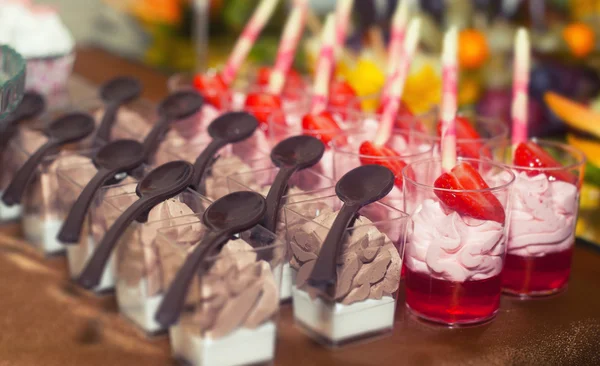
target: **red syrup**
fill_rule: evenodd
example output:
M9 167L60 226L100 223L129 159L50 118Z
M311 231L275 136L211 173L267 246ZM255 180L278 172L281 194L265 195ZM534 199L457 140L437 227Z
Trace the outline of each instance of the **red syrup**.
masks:
M552 253L542 256L529 257L507 254L502 275L502 281L503 291L520 296L540 296L547 295L558 292L567 285L571 269L571 262L573 251L573 247L566 250Z
M435 278L427 274L414 271L406 266L405 273L406 304L416 315L431 321L454 325L480 323L492 318L499 308L501 292L501 276L497 275L483 280L471 280L463 282L455 282Z

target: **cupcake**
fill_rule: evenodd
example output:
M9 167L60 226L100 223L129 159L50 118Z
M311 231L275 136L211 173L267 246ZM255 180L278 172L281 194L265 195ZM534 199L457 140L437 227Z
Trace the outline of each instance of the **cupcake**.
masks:
M74 50L75 42L72 36L57 14L56 10L49 7L32 5L29 1L7 0L0 0L0 44L8 44L24 57L27 63L26 74L26 89L38 91L48 97L52 97L65 92L68 79L71 74L75 57Z

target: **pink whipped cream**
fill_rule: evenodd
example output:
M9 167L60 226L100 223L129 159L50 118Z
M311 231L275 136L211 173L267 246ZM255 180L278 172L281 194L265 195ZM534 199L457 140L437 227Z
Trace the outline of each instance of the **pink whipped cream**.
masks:
M460 282L485 279L501 273L506 242L503 225L494 221L485 221L462 217L456 212L447 213L438 200L427 199L417 208L412 216L413 226L409 228L408 243L405 256L405 263L411 270L428 274L444 280Z
M576 221L578 206L578 190L575 185L561 181L550 182L545 174L541 174L531 177L525 172L515 172L516 180L513 188L511 216L511 223L508 244L508 253L523 256L537 256L565 250L571 247L574 242L574 228Z

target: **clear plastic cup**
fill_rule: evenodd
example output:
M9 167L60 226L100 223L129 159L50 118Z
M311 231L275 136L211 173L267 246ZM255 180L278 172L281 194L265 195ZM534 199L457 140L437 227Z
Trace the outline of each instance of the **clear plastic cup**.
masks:
M404 183L405 211L411 215L406 247L404 276L407 308L419 318L447 325L460 325L481 323L492 319L496 314L500 305L501 285L501 272L505 262L506 240L510 218L510 196L515 176L509 169L488 161L465 159L459 159L459 163L471 164L481 175L490 188L482 190L437 189L433 184L442 173L441 160L437 158L411 163L403 171Z
M306 169L294 173L288 183L288 191L282 198L280 202L281 206L275 231L278 237L285 241L286 229L283 208L286 204L297 203L305 201L311 201L319 197L329 196L334 194L335 182L330 178L328 178L311 169ZM262 195L266 198L269 190L280 168L270 168L256 170L246 173L241 173L230 175L227 179L229 190L230 192L243 191L253 191ZM292 276L291 268L287 262L283 268L282 275L280 296L282 301L291 300Z
M510 142L498 142L484 146L486 156L491 154L494 160L513 172L516 176L512 197L510 231L508 235L507 254L503 272L502 285L504 292L524 298L548 295L562 291L567 287L571 269L571 263L575 242L575 230L578 213L580 192L586 158L582 152L568 145L555 142L533 139L532 141L556 159L563 166L558 168L519 167L514 165L513 160L515 149Z
M299 203L285 205L286 226L288 246L291 250L290 263L293 270L293 284L292 293L294 318L297 325L316 341L325 346L339 346L391 333L394 326L397 292L399 287L408 215L403 212L379 202L373 203L361 209L353 227L346 230L345 241L341 255L338 259L336 293L336 300L331 302L320 297L311 296L310 287L306 287L306 282L336 214L341 207L341 202L337 196L333 195Z
M351 130L338 134L331 143L333 154L333 176L336 181L353 169L365 164L378 164L389 168L395 173L395 186L390 193L382 201L396 208L403 209L402 178L402 168L412 162L432 157L434 141L431 136L413 134L412 131L394 129L386 146L394 150L399 156L379 156L361 153L361 145L366 141L372 141L376 133L376 128L364 128ZM376 118L376 115L365 115L365 125L371 123L366 120Z
M268 364L274 361L279 305L279 293L282 265L285 261L285 243L281 241L272 233L260 226L241 233L224 245L219 255L205 260L204 265L211 268L202 275L195 276L187 296L186 305L177 324L169 328L172 352L177 359L183 360L192 365L217 365ZM182 232L189 232L196 225L202 225L198 222L166 228L159 230L156 241L160 249L164 274L171 273L166 277L172 280L184 261L191 246L200 242L202 235L196 236L196 241L190 242L188 235L182 235Z

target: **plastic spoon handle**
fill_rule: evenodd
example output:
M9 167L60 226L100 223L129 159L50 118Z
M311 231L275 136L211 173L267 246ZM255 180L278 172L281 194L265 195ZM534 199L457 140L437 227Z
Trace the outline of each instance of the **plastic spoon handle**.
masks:
M144 155L146 158L146 162L150 161L153 156L158 148L164 136L167 132L169 128L169 121L167 117L161 117L157 123L153 127L146 137L143 142L144 150Z
M20 203L24 192L34 171L45 156L50 150L59 146L59 144L56 140L50 139L33 154L16 173L3 195L2 199L5 204L9 206Z
M102 185L117 173L114 169L110 170L102 167L87 184L72 206L66 219L58 235L58 240L65 244L74 244L78 243L85 218L89 207L96 193Z
M155 316L156 321L166 327L170 326L176 323L184 304L189 287L193 278L201 276L201 264L208 254L212 252L214 248L218 248L229 240L231 233L227 231L208 231L201 241L187 257L183 265L177 273L176 276L170 285L163 299Z
M344 204L338 214L326 237L318 255L314 268L308 280L309 285L318 289L323 293L328 295L333 298L335 295L336 271L337 267L336 264L345 231L361 207L352 205Z
M275 234L281 200L286 190L289 181L292 175L297 171L297 167L285 166L280 168L268 193L266 200L267 206L264 221L264 227Z
M113 101L108 103L105 108L104 114L93 141L93 145L98 145L103 144L111 140L111 130L117 118L116 117L121 104L118 102Z
M0 127L0 156L1 156L9 142L15 135L18 130L17 126L13 124L9 123Z
M226 141L219 139L213 139L197 158L194 164L194 167L192 183L192 188L202 194L204 194L202 184L202 180L205 171L207 167L212 160L212 157L223 147L228 144Z
M90 289L96 287L99 283L105 267L120 237L131 223L138 217L167 198L164 195L160 194L141 198L126 209L113 224L103 238L90 259L79 277L78 282L85 288Z

